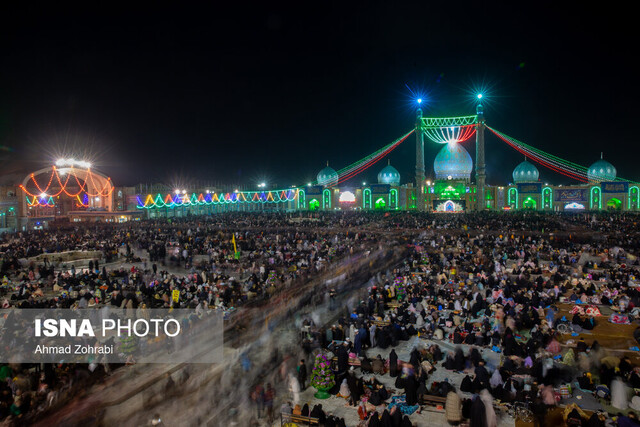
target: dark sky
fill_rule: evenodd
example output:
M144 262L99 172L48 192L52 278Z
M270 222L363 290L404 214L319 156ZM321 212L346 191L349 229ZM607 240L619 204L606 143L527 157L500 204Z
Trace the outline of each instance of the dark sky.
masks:
M280 187L309 182L328 160L336 170L358 160L410 130L415 120L410 90L427 94L427 115L472 115L474 88L485 87L487 124L524 142L588 167L601 153L618 168L618 176L640 180L636 142L639 94L637 60L639 40L631 11L603 6L593 9L584 2L572 12L539 2L515 2L497 7L486 3L341 1L336 2L298 2L293 5L271 2L221 2L201 8L177 5L170 7L105 4L68 8L59 6L1 5L0 18L0 159L5 170L28 161L44 167L61 154L89 157L119 185L158 181L173 185L196 179L252 184L264 180ZM489 183L505 183L522 157L490 134L486 137ZM407 182L413 174L415 143L412 137L389 156ZM427 175L432 174L432 161L439 147L429 143L426 154ZM353 181L373 180L386 159ZM567 179L540 168L542 180L567 183ZM474 143L465 144L473 156Z

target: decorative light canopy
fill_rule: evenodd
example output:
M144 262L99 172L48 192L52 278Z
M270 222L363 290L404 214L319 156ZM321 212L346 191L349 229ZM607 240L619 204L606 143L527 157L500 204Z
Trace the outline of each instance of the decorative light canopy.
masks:
M83 168L89 164L82 161L83 167L70 166L72 163L79 166L78 162L71 160L60 160L56 163L68 166L60 167L52 166L45 185L38 181L37 177L46 173L46 169L35 173L31 173L19 187L26 194L28 207L42 206L55 206L55 199L63 194L78 201L76 207L89 207L89 197L108 198L115 189L110 178L94 173L88 168Z

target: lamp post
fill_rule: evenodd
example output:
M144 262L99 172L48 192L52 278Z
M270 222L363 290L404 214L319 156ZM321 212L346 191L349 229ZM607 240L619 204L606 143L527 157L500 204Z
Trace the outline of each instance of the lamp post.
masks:
M421 107L423 100L419 97L416 101L418 105L417 111L415 133L416 131L416 165L415 169L416 191L416 195L417 211L424 211L424 184L425 176L424 153L424 135L422 121L422 111Z
M476 97L477 99L476 112L477 116L476 133L476 181L477 191L476 210L484 210L486 174L485 165L485 148L484 139L485 119L483 112L482 100L483 96L480 92Z

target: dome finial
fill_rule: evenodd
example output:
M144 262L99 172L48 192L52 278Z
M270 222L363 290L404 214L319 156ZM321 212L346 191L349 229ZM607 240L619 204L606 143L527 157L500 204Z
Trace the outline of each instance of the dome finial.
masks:
M603 152L601 152L601 161L603 158Z
M327 159L326 164L327 168L329 166L329 162Z
M390 166L390 159L388 159L388 166Z

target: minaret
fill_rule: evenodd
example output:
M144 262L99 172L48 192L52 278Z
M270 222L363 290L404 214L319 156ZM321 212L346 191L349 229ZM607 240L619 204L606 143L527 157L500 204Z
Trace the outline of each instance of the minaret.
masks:
M417 208L420 212L424 210L424 188L425 176L424 153L424 134L422 128L422 112L421 108L417 108L417 113L415 133L416 133L416 166L415 170L416 188L416 200Z
M485 183L486 179L485 164L485 148L484 139L485 119L483 112L483 105L479 102L476 109L477 116L476 135L476 185L477 189L476 210L485 210ZM477 99L481 99L480 94Z

